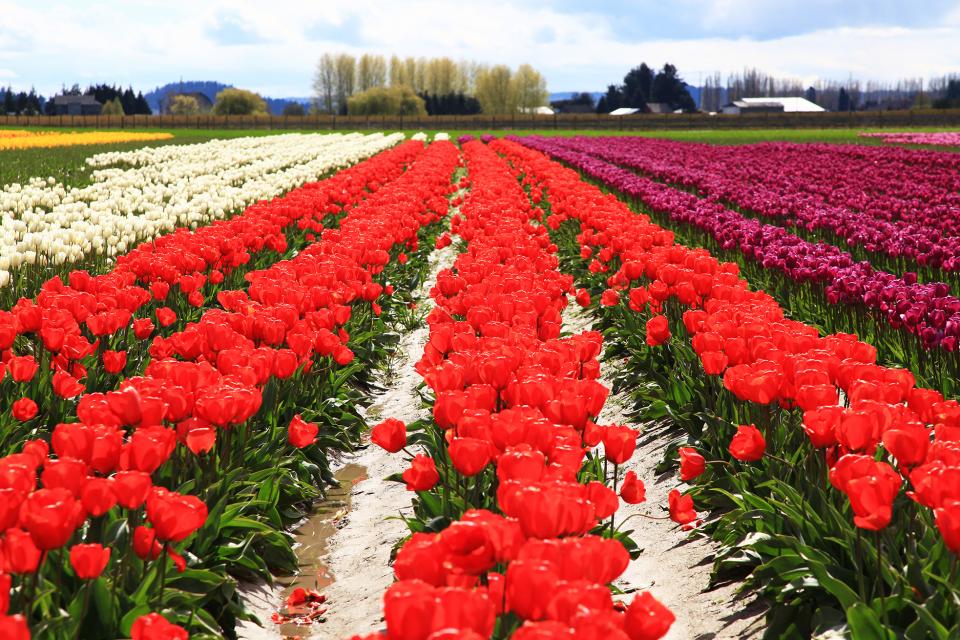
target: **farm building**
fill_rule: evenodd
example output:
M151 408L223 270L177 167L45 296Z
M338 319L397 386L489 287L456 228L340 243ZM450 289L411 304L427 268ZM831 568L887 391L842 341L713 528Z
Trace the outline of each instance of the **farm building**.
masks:
M759 98L741 98L723 106L721 112L725 114L758 113L783 112L789 113L800 112L822 112L826 109L802 97L761 97Z
M102 110L102 104L95 99L93 95L60 95L53 98L54 106L53 115L99 115Z

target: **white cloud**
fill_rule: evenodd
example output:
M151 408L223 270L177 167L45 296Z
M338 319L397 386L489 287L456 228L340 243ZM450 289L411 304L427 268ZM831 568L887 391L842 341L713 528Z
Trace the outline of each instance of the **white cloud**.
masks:
M0 57L4 68L21 82L47 93L82 79L129 84L145 90L176 79L217 80L255 89L272 96L308 95L315 61L326 50L422 56L439 55L513 65L529 62L544 72L552 90L597 90L620 79L629 68L644 61L657 66L672 61L690 83L713 71L728 73L752 66L773 73L811 79L818 77L844 79L851 74L863 79L892 80L903 77L929 77L960 70L960 6L937 26L889 27L835 27L773 38L749 37L664 37L640 40L625 35L616 12L605 13L601 2L584 9L532 1L462 0L455 7L426 0L405 0L388 4L371 0L330 0L320 3L279 0L263 3L246 0L214 0L202 3L184 0L149 1L132 4L114 2L63 2L52 6L0 0ZM677 0L678 10L691 11L698 5L700 23L730 26L739 18L746 21L766 3L759 0ZM219 44L211 28L223 23L224 16L241 28L233 45ZM834 4L833 0L809 0L818 11Z

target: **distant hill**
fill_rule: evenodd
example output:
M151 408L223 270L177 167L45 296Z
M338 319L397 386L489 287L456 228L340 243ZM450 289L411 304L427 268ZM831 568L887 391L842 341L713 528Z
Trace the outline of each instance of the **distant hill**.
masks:
M202 93L208 97L212 103L215 99L216 95L222 90L233 86L214 81L184 81L169 83L161 87L158 87L144 95L154 114L160 114L160 101L168 92L181 93L186 93L197 92Z
M154 114L160 113L160 101L168 92L181 93L199 92L205 95L214 103L217 94L224 89L234 86L216 81L184 81L170 83L143 94ZM264 97L271 114L280 115L286 105L292 102L301 103L308 109L312 99L303 97L277 98Z
M548 102L552 102L570 99L576 94L582 93L578 91L565 91L563 92L551 92L549 95ZM603 94L603 92L587 92L592 96L595 104Z

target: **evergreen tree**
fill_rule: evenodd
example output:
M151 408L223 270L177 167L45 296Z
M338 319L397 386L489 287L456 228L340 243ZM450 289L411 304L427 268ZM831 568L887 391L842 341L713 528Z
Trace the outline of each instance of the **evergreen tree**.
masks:
M8 86L4 91L3 96L3 115L14 113L16 110L16 104L14 95L11 87Z
M838 94L838 105L837 107L838 111L842 112L851 111L851 102L848 94L845 88L841 87Z
M282 116L305 116L305 110L303 105L297 102L288 102L284 107L281 113Z
M28 115L37 115L42 113L42 109L43 97L38 95L32 86L27 98L28 106Z
M120 96L120 101L123 107L124 113L132 114L136 112L136 97L133 92L132 87L128 87Z
M136 98L135 107L134 113L138 115L152 115L152 110L149 105L142 92L142 91L137 94Z
M660 100L652 99L655 76L654 71L643 62L641 65L632 69L625 75L622 90L625 102L621 106L636 108L644 108L648 102Z

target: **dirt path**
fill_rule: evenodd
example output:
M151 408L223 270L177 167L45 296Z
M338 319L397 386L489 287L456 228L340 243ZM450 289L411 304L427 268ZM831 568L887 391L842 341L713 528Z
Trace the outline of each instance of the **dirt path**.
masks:
M643 552L629 567L616 585L623 590L648 590L674 612L677 618L665 640L711 640L725 638L758 638L763 630L762 606L751 605L752 597L738 598L735 583L707 591L716 546L709 538L684 532L672 521L635 517L626 525ZM662 458L668 437L663 426L633 424L628 416L629 400L625 394L611 394L600 416L600 424L625 424L642 429L635 454L625 469L635 471L646 487L646 502L636 505L623 504L618 512L619 521L637 512L659 517L665 515L669 492L681 483L676 473L657 474L655 469ZM590 329L591 321L590 315L575 304L570 304L564 312L564 330L574 333ZM602 365L601 382L609 388L613 387L608 375L612 364L608 361Z
M355 453L344 457L337 465L365 470L354 483L348 497L349 510L338 513L332 524L338 530L323 543L322 569L328 608L325 621L297 629L271 624L269 620L282 599L283 586L245 588L245 601L265 623L266 629L249 623L242 626L238 637L244 640L273 640L292 637L340 640L382 628L382 594L393 581L392 568L389 564L392 547L409 532L406 526L397 516L410 505L410 496L402 484L384 480L388 476L403 471L406 466L402 454L390 454L370 443L364 435L364 446ZM416 388L422 380L412 366L421 356L428 337L428 328L424 325L401 337L389 379L379 380L386 389L376 397L364 415L370 426L389 416L409 423L429 414L421 405ZM430 254L431 271L417 295L425 313L433 306L428 293L438 272L452 265L457 253L453 245ZM302 530L312 530L312 523L308 522L295 533L302 545L312 544L308 534L301 542ZM306 566L303 571L317 571L316 567Z
M383 480L389 475L403 471L406 466L402 455L388 453L376 446L370 444L351 461L367 468L367 478L353 487L352 508L339 531L329 542L328 563L335 582L326 590L331 603L330 614L325 624L317 626L314 638L347 638L353 634L370 632L382 628L382 594L393 581L392 567L388 564L393 545L409 532L401 519L387 519L410 506L410 495L402 484ZM428 328L424 325L402 337L387 390L370 407L367 413L368 425L389 417L393 417L409 423L429 414L421 405L417 389L422 379L412 366L421 357L428 338ZM428 293L439 271L452 265L456 252L451 246L430 255L431 271L418 294L425 312L433 306Z

